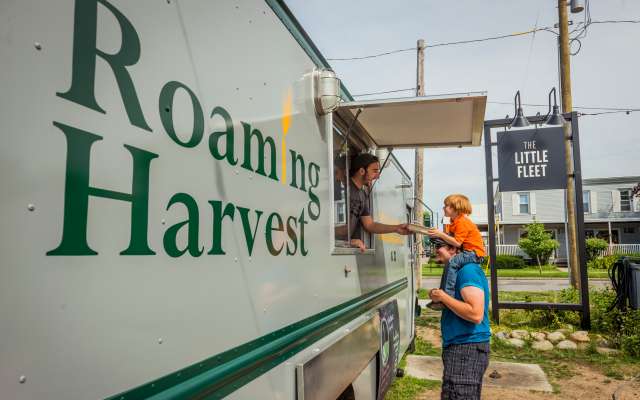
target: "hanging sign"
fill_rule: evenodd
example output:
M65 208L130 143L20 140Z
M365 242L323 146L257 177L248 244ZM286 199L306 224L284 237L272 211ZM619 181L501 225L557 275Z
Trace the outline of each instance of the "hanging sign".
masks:
M500 192L512 191L556 189L566 189L566 174L564 136L564 132L562 127L549 128L522 130L506 132L498 132L497 136L498 144L498 167Z

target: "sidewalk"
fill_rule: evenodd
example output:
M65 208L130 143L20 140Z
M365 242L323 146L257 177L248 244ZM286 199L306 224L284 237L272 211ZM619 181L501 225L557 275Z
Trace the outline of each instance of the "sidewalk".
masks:
M525 390L540 392L552 392L553 390L545 374L539 365L535 364L529 364L493 361L490 362L483 380L483 386ZM413 355L408 355L407 360L406 373L411 376L421 379L442 381L443 367L441 357Z
M538 278L534 279L530 278L498 278L498 289L501 291L537 291L560 290L569 288L570 284L567 278ZM430 277L422 277L422 288L429 288L437 287L440 282L440 278ZM609 279L589 279L589 286L598 288L611 287L611 283ZM490 278L489 283L490 286Z

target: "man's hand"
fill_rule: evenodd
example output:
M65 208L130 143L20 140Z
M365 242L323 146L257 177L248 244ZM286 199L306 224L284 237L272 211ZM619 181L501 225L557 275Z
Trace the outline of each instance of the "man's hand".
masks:
M463 302L449 295L441 289L431 289L428 296L435 302L440 302L449 309L461 318L475 324L479 324L482 322L484 315L484 293L482 289L472 286L466 286L461 291Z
M396 233L402 235L406 235L410 234L410 232L408 228L408 224L400 224L396 226L395 234Z
M359 249L361 253L364 253L366 249L366 247L363 241L359 239L351 239L350 245Z
M436 238L441 238L444 234L445 233L436 228L429 228L427 232L428 236Z
M447 294L442 289L436 288L432 289L431 289L429 293L429 297L435 302L443 302L443 300L447 297L451 297Z

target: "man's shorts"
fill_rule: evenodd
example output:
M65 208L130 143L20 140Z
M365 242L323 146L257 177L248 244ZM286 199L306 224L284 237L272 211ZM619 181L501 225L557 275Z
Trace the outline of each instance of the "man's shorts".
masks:
M488 366L490 346L489 342L477 343L455 344L447 346L443 351L442 356L444 367L441 400L480 400L483 376Z

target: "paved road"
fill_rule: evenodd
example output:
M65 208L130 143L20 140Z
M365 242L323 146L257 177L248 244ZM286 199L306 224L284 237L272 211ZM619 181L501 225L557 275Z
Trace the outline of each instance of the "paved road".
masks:
M498 287L500 291L536 291L559 290L570 287L568 279L563 278L557 279L546 279L506 278L498 278ZM429 288L438 287L440 280L440 278L422 278L422 288ZM589 281L590 287L610 287L611 283L608 279L604 280L597 280L593 279Z

